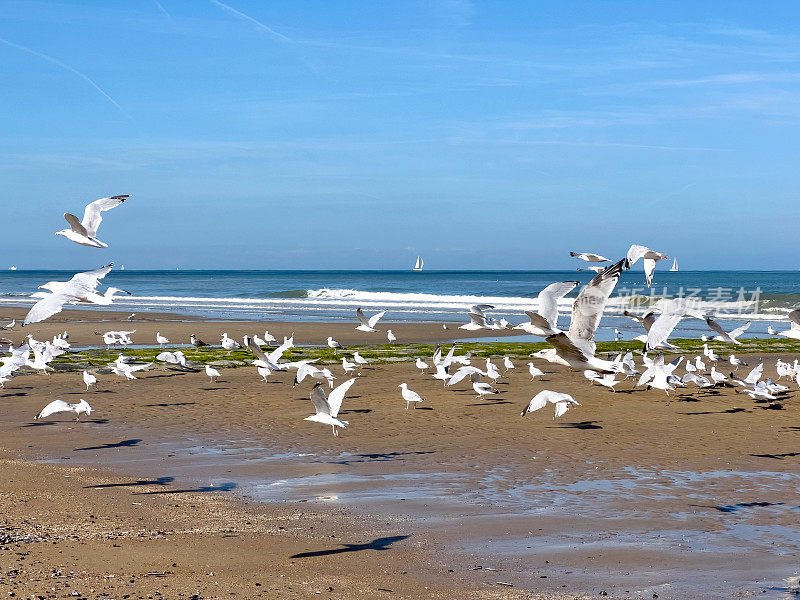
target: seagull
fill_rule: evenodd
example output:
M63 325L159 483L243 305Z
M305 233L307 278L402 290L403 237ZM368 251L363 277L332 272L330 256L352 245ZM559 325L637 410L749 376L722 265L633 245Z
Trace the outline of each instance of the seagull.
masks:
M393 333L391 329L387 331L387 338L390 344L394 343L395 342L397 338L396 337Z
M763 361L756 366L756 367L751 370L744 380L736 379L731 373L731 379L736 383L741 386L747 387L748 386L754 386L758 383L762 376L763 372Z
M692 298L676 298L674 299L662 299L656 305L661 314L650 322L650 313L643 318L643 324L648 331L645 346L646 351L662 348L675 349L676 347L666 342L679 322L685 317L696 318L703 318L692 307ZM646 325L649 320L650 326Z
M26 343L17 348L9 347L10 356L0 358L0 381L5 382L13 375L13 373L26 364L30 351L30 346ZM0 388L5 386L0 383Z
M585 268L577 268L576 270L580 272L586 271L589 270L598 273L604 269L606 267L602 266L589 266Z
M779 332L776 334L782 336L789 338L796 339L800 339L800 310L794 310L787 315L791 324L790 329Z
M15 327L17 323L15 319L10 322L4 325L0 326L0 329L5 330L11 330Z
M356 380L356 378L351 378L341 384L331 391L327 398L324 389L321 383L317 383L312 390L310 394L310 398L315 407L316 413L304 419L305 420L331 425L334 437L339 435L336 427L346 428L349 424L349 421L344 421L337 418L343 400L347 392Z
M176 364L185 367L187 367L186 358L182 351L178 351L172 352L165 351L158 354L156 357L157 360L165 362L169 364Z
M85 301L100 305L108 306L112 304L114 295L118 293L132 295L131 292L114 287L108 287L102 294L94 293L87 294Z
M88 371L84 370L82 374L84 383L85 383L87 393L89 390L90 386L96 384L97 380L96 376L92 375Z
M76 412L76 421L78 421L81 414L84 413L88 416L93 410L91 406L82 398L78 403L71 404L59 399L57 399L46 405L38 415L34 417L34 420L42 419L59 412Z
M728 378L723 374L717 371L715 366L713 365L709 375L711 379L715 385L726 382Z
M716 340L739 345L741 344L737 338L743 334L750 326L751 322L749 321L744 325L729 332L727 332L715 321L710 317L706 317L706 322L711 329L719 334L719 335L714 338ZM798 311L798 315L800 318L800 311Z
M578 253L574 252L570 252L570 256L583 260L587 262L610 262L610 259L604 257L600 255L586 252L582 252Z
M558 311L558 301L574 289L580 283L576 281L566 281L551 284L545 287L537 296L538 309L536 313L529 311L524 312L530 318L530 323L523 323L514 327L536 336L547 337L561 332L557 327Z
M70 226L70 228L57 231L54 235L62 235L68 239L81 245L99 248L105 248L109 245L96 238L97 230L102 220L101 212L107 211L121 204L131 196L129 195L120 195L98 199L90 203L85 207L83 220L79 222L75 215L68 213L64 213L64 217Z
M492 395L497 394L500 392L491 385L487 383L482 383L480 380L480 374L474 372L471 376L473 390L477 393L476 399L482 399L486 395Z
M429 365L426 363L420 358L416 358L415 367L421 370L421 374L425 374L425 369L429 368Z
M114 373L117 375L126 377L126 379L131 380L138 379L133 374L133 373L150 367L154 363L133 364L121 361L118 359L117 361L109 365Z
M91 296L96 296L95 291L99 283L112 269L114 263L110 264L92 271L77 273L67 282L50 282L46 284L51 292L35 303L24 319L23 326L42 321L62 311L65 304L72 304L86 300ZM60 284L55 286L50 284Z
M446 383L447 387L455 385L468 377L472 377L473 374L483 375L487 375L487 373L473 366L463 366L456 371L449 379Z
M210 345L206 343L198 338L197 338L195 334L191 334L190 339L190 343L195 347L206 347Z
M205 372L208 377L209 375L212 385L214 382L214 377L219 377L220 375L219 371L206 364L205 367Z
M259 346L266 346L267 344L265 340L261 338L256 334L254 334L252 338L255 344Z
M488 357L486 360L486 376L492 379L495 384L496 380L502 376L493 363Z
M533 363L534 362L529 362L528 364L527 362L529 372L531 376L531 381L534 381L537 376L545 375L544 374L544 372L537 368Z
M556 392L549 390L543 390L534 396L521 414L523 417L528 413L538 410L546 406L548 402L555 405L555 409L554 420L567 412L571 406L581 406L570 394Z
M267 380L267 377L270 375L271 371L269 367L263 366L257 366L257 371L260 377L262 377L263 380L266 384Z
M738 370L739 366L748 366L748 363L745 362L731 354L729 358L729 363L735 367L734 371L735 370Z
M358 352L356 350L353 355L353 361L357 364L362 366L368 364L368 360L360 356Z
M435 379L443 381L444 385L447 385L447 383L451 378L445 366L441 364L436 364L435 366L436 372L431 376Z
M164 336L161 335L160 332L157 332L156 337L156 342L163 348L165 344L169 344L170 340Z
M387 311L382 311L373 315L368 319L365 317L362 309L358 308L356 311L356 315L361 324L355 328L357 330L367 332L376 332L375 326L380 319L384 316Z
M223 349L227 350L229 355L234 349L241 348L241 345L233 339L228 336L227 332L224 332L221 338L221 344Z
M131 321L135 320L136 316L136 313L131 313L126 319L126 321Z
M342 366L345 373L348 373L356 369L357 365L355 362L351 362L347 361L346 357L342 357Z
M778 333L772 326L768 326L767 329L767 333L771 335L778 335Z
M417 393L409 389L406 383L404 382L397 387L401 388L401 393L403 398L406 402L406 409L408 409L410 404L413 402L416 410L416 403L423 402L423 398Z
M610 388L612 392L616 392L613 387L621 381L616 380L616 373L609 373L604 375L592 370L584 370L584 376L593 383L597 383L606 387Z
M699 387L704 388L708 387L712 387L715 385L712 381L705 377L696 375L692 372L688 372L683 376L682 381L684 384L691 383L695 383ZM687 367L690 365L687 363Z
M515 366L511 359L507 356L506 355L503 359L503 361L504 367L506 372L510 370L515 369Z
M715 363L719 361L720 357L710 348L709 348L708 344L703 344L703 355L707 357L711 362Z
M268 330L265 330L265 334L263 340L265 341L265 345L276 341L275 337L268 332Z
M630 269L640 258L643 259L644 269L646 281L648 287L652 286L652 279L657 261L667 259L668 256L660 252L655 251L642 245L634 244L628 249L627 258L626 269Z
M700 356L695 357L695 366L697 371L700 372L706 372L707 370L706 364L702 360Z
M343 347L340 343L335 340L330 336L327 339L327 346L333 349L335 354L338 349L343 349Z
M650 388L664 390L669 396L669 392L674 390L674 385L683 385L682 379L672 374L684 359L681 357L665 365L663 355L659 355L652 364L641 376L638 381L637 386L647 385Z

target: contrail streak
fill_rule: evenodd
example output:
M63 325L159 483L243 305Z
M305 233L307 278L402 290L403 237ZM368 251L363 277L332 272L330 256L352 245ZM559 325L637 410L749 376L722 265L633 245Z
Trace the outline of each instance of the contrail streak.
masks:
M247 15L218 0L209 0L214 4L230 12L234 15L242 19L247 20L274 37L283 41L292 42L289 38L277 32L254 18Z
M127 118L132 119L119 104L93 80L85 74L66 64L50 56L37 51L2 38L0 38L0 42L27 53L31 54L60 67L76 75L81 78L89 84L104 97L110 102Z

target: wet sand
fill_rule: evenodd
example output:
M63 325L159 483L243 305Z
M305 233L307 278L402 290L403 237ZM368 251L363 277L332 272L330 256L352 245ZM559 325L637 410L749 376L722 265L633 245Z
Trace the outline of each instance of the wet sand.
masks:
M215 321L168 313L138 313L133 321L128 321L129 312L73 309L65 310L44 322L32 324L24 328L17 325L12 331L0 331L0 336L19 343L28 333L43 341L68 329L72 345L102 345L102 337L96 334L114 330L137 331L132 337L135 344L156 345L155 338L158 331L176 344L188 344L192 332L207 343L218 345L222 333L227 332L230 337L240 341L243 335L263 335L266 329L278 340L294 333L296 345L325 345L328 335L345 345L388 344L386 330L391 329L397 338L397 343L427 343L463 339L526 335L520 330L472 331L459 329L457 325L447 323L447 329L443 329L443 323L379 323L377 332L371 333L356 331L357 322L354 314L352 322L319 323L315 322L238 321L227 320ZM25 308L2 307L0 311L0 323L5 324L14 319L21 321L27 313Z
M23 569L12 579L27 595L69 583L118 595L121 578L136 580L136 595L201 591L202 597L252 596L258 582L265 597L301 597L321 590L321 597L428 597L533 598L536 594L660 598L780 597L795 585L800 539L797 490L800 486L800 411L793 392L780 410L770 410L727 387L703 392L690 388L668 398L661 390L629 392L633 382L620 383L617 394L589 384L581 375L554 366L544 382L532 382L521 362L517 371L499 381L500 397L481 401L464 384L451 391L406 363L366 368L344 402L342 416L352 424L335 439L328 428L302 419L311 413L308 381L293 390L289 373L274 374L263 384L253 368L223 369L220 381L212 385L204 374L155 370L132 382L102 375L96 389L85 394L79 373L16 377L1 392L0 445L12 459L54 461L45 465L10 462L2 466L4 535L53 535L43 543L7 542L0 551L0 588L10 585L9 569ZM551 408L520 418L521 407L541 388L571 392L582 404L554 423ZM64 416L33 423L31 417L53 398L87 399L97 411L79 423ZM397 385L404 381L427 400L418 410L405 410ZM767 357L765 374L774 374L773 356ZM295 559L299 552L331 552ZM77 575L54 578L53 569Z

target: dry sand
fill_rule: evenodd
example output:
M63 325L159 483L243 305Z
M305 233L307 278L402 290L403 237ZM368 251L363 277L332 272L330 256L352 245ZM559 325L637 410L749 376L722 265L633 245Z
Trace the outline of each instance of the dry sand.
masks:
M479 401L464 384L451 391L406 363L366 368L345 401L342 416L352 424L335 439L328 428L302 419L311 413L308 381L293 390L290 373L274 374L263 384L251 368L227 369L213 386L204 374L155 371L131 383L107 374L86 394L79 373L18 376L0 391L0 444L7 459L0 467L0 507L3 522L0 555L0 588L22 596L62 597L75 590L84 597L199 597L448 598L526 598L608 594L615 597L718 598L754 593L787 583L797 569L800 408L794 399L771 411L728 388L667 396L659 390L628 393L633 382L620 384L617 394L591 385L580 375L554 366L544 382L531 382L523 365L499 382L499 399ZM583 404L553 423L551 409L520 418L521 407L541 388L570 392ZM97 411L79 423L64 416L36 423L30 417L55 397L88 400ZM146 323L176 339L195 331L239 333L227 323ZM426 399L420 410L405 410L397 385L404 381ZM330 325L308 325L308 339L323 339ZM767 374L775 360L767 357Z

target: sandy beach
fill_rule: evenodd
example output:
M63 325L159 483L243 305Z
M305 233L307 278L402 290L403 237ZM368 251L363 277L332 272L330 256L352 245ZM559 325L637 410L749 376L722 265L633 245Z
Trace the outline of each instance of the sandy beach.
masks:
M0 391L4 416L1 427L3 543L0 553L0 590L58 598L74 589L86 597L158 596L241 597L394 597L567 598L605 594L618 597L717 598L736 593L771 593L795 576L799 409L792 401L773 411L728 387L671 396L657 390L629 393L634 382L620 383L616 393L588 383L581 374L550 366L544 380L532 383L523 363L498 381L498 397L479 401L465 383L448 389L407 362L366 367L345 400L342 415L351 425L336 439L328 428L302 420L312 412L307 381L292 389L292 373L273 373L265 384L251 367L224 370L214 385L204 374L158 368L133 381L102 374L96 387L86 394L79 372L18 376ZM198 331L217 341L220 330L250 332L255 323L174 321L166 319L134 323L179 338ZM582 404L554 423L550 409L520 418L521 408L541 389L569 390ZM56 397L71 401L86 397L96 412L78 422L63 414L37 423L31 417ZM406 410L396 385L404 381L426 399L419 409ZM94 322L68 324L70 340L91 339ZM324 340L329 324L303 324L308 341ZM40 337L65 328L56 322L38 329ZM775 356L767 355L765 372L773 372Z

